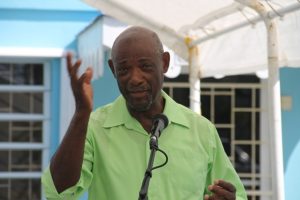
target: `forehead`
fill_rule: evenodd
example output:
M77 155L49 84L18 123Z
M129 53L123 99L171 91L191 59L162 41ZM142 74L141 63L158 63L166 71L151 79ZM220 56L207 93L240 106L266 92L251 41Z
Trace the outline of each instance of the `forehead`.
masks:
M113 60L120 60L134 58L139 58L143 57L148 58L152 58L159 54L159 50L156 39L155 38L143 35L139 35L135 34L136 35L130 35L126 37L119 38L116 42L113 48L112 52L112 56Z
M128 29L119 35L117 39L115 41L112 50L112 58L122 52L135 51L148 52L150 53L151 51L155 52L159 52L163 51L162 45L157 35L153 31L140 27L134 27Z

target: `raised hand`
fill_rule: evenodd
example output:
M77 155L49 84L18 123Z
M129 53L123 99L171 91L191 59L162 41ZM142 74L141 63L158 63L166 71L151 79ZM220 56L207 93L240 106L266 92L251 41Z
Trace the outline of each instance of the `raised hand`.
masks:
M76 106L76 111L83 112L91 112L93 108L93 92L91 84L91 81L93 73L92 69L89 67L79 78L77 74L79 68L81 64L81 60L77 60L73 65L72 60L72 55L71 53L67 53L66 60L67 58L67 67L70 78L72 90L74 95Z
M67 67L70 78L72 90L75 98L76 106L76 111L74 114L67 131L58 149L54 155L51 161L50 165L50 169L54 184L56 188L59 193L72 186L76 184L80 177L82 164L83 162L84 147L86 136L89 117L93 107L93 95L91 83L92 75L92 69L88 68L79 78L77 74L79 68L81 64L81 60L77 60L73 65L72 60L72 54L68 53L66 57L67 61Z
M230 183L223 180L215 180L213 185L208 186L208 189L214 194L210 195L206 195L204 196L204 200L235 200L236 198L236 190L235 186Z

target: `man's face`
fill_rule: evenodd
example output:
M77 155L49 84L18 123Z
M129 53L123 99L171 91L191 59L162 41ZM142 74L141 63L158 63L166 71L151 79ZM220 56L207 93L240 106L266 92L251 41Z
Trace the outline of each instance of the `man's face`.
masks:
M163 74L167 71L168 65L165 64L165 58L167 53L163 53L158 50L157 45L153 40L142 37L137 37L133 38L129 38L119 41L117 48L115 48L112 62L113 64L113 71L118 83L120 91L126 100L128 108L135 111L146 111L160 102L160 93L163 82Z

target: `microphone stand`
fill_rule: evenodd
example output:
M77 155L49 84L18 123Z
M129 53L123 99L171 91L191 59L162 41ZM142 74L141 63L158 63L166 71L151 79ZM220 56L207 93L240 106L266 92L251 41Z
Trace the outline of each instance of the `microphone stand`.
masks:
M152 176L153 165L156 152L158 148L158 141L156 137L157 136L152 136L149 142L151 151L150 156L148 162L148 166L145 173L141 188L139 194L139 200L148 200L148 196L147 195L150 179Z

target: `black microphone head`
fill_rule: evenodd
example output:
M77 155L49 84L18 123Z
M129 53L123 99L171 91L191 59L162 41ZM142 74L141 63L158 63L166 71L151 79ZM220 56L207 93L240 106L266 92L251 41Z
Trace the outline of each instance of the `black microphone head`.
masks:
M161 126L161 130L162 130L167 127L169 122L167 116L163 114L156 114L158 115L154 116L153 120L153 124L157 124L156 123L162 122L163 126L162 128Z

